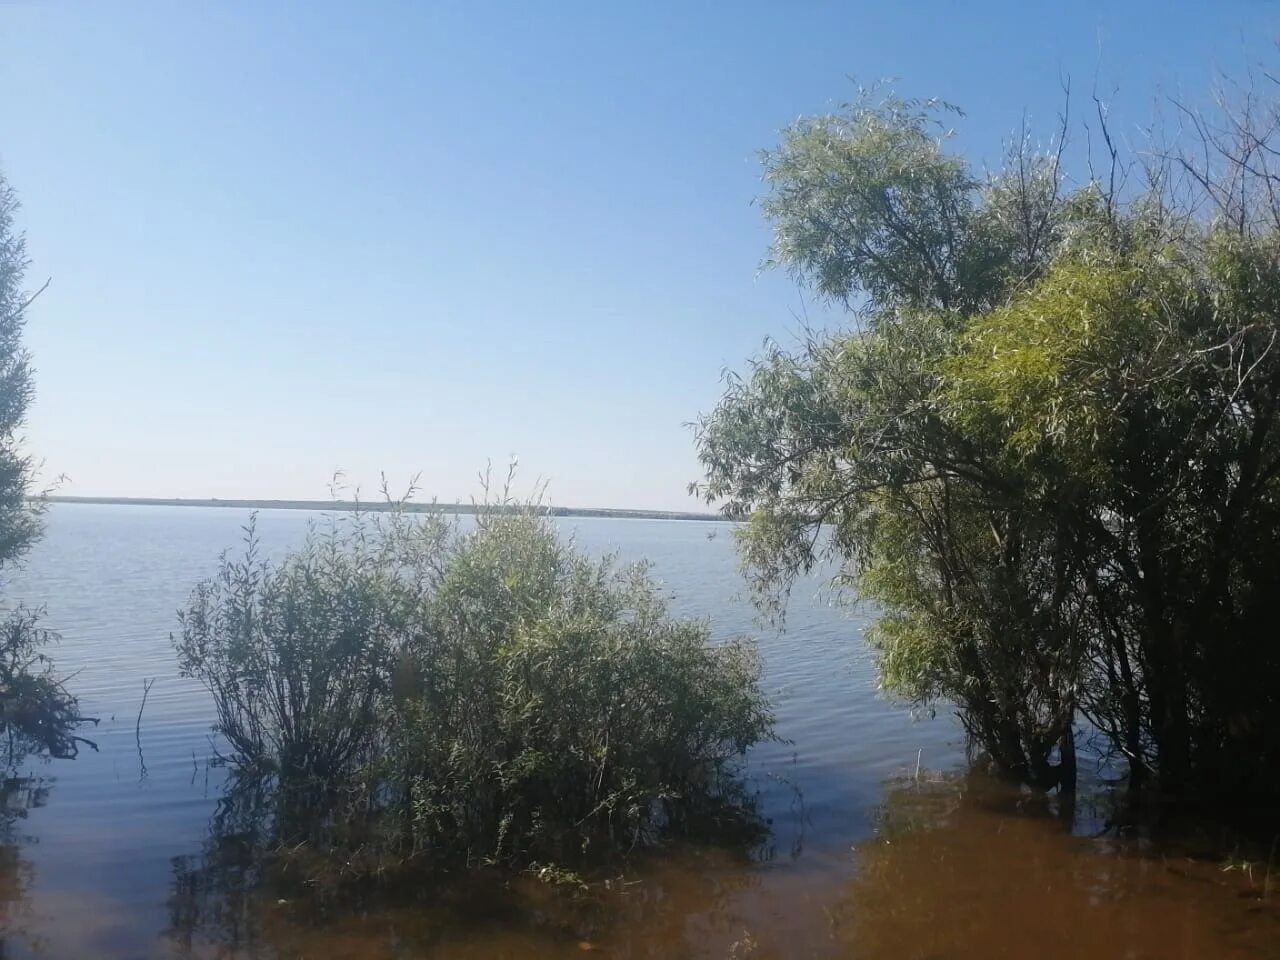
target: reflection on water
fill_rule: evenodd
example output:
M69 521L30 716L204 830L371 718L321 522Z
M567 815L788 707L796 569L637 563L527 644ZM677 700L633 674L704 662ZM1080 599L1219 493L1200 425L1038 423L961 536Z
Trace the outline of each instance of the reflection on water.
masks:
M211 835L202 857L177 862L170 935L180 957L307 957L376 960L405 957L548 958L592 952L615 957L832 957L894 960L989 960L1002 957L1244 958L1280 956L1280 898L1268 892L1269 879L1180 856L1133 838L1080 836L1054 801L1037 800L979 776L891 782L885 786L874 835L838 858L812 864L795 861L763 863L724 850L679 848L651 858L623 880L587 895L561 892L531 880L480 874L448 878L432 885L402 884L392 893L353 893L338 905L304 875L260 877L242 834Z
M1143 841L1110 833L1094 838L1073 835L1047 802L1036 803L973 778L966 781L893 785L886 792L878 837L857 847L855 876L846 886L835 917L847 956L872 958L1017 957L1226 958L1280 956L1280 901L1266 893L1265 877L1224 871L1219 864L1194 860Z
M47 782L30 778L8 778L0 782L0 959L18 955L23 951L37 953L43 949L28 892L34 876L33 864L23 856L23 845L33 841L22 828L30 811L46 806L50 786Z
M1003 957L1280 958L1280 874L1268 880L1265 859L1249 873L1181 855L1168 846L1102 831L1105 810L1063 810L954 773L964 767L957 726L947 717L921 722L879 697L859 620L810 600L815 584L801 585L784 637L761 631L743 600L732 540L710 524L603 520L564 522L587 551L650 558L671 592L674 613L710 617L716 635L758 634L784 743L766 744L751 755L749 773L773 828L770 843L752 853L678 846L648 857L585 896L522 878L480 873L399 885L393 892L344 885L340 894L301 849L268 874L255 853L271 840L253 803L223 803L226 770L207 764L212 705L202 689L177 677L169 635L190 585L210 572L219 551L236 543L247 514L236 510L57 505L50 513L49 533L11 589L12 598L48 608L48 625L64 636L56 656L92 715L103 717L97 752L41 770L58 778L48 803L39 784L7 787L0 845L0 957L382 960L418 958L553 958L593 954L623 958L828 958L974 960ZM303 512L269 511L258 522L267 549L278 552L299 541L309 517ZM945 777L906 780L918 758ZM142 725L134 730L148 678L153 678Z
M167 935L180 957L201 957L210 953L253 956L260 941L256 904L268 894L260 860L267 851L270 816L262 792L235 789L233 780L219 801L200 854L173 857L172 893L168 901L170 920Z

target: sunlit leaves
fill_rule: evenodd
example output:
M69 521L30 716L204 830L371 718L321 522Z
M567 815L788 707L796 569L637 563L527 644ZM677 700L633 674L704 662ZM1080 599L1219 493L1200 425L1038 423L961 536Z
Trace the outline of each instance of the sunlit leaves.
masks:
M1143 189L1121 193L1125 161L1065 192L1061 147L1036 152L1025 137L1012 145L1005 168L979 178L949 149L937 106L872 93L835 114L799 122L765 158L766 213L775 230L774 258L802 282L855 312L851 330L810 336L794 353L772 346L697 425L705 496L749 517L741 552L761 600L774 612L795 575L829 557L880 613L872 634L885 686L919 703L952 700L968 730L1002 767L1040 786L1069 783L1074 773L1074 722L1085 716L1138 775L1158 770L1166 785L1260 779L1280 740L1280 655L1271 639L1280 569L1273 532L1280 523L1280 218L1266 157L1275 156L1279 126L1228 113L1233 140L1200 123L1208 166L1184 149L1167 150Z

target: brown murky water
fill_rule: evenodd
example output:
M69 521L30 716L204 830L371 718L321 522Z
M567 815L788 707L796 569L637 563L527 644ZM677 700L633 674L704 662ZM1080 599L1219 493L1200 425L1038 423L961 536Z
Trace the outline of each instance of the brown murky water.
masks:
M875 833L842 853L760 862L718 851L676 850L651 859L615 888L587 896L562 894L530 880L504 886L478 877L401 904L320 917L306 905L237 893L238 879L221 886L210 873L175 903L176 938L189 957L317 957L365 960L411 957L546 958L593 954L615 957L791 958L800 957L941 960L945 958L1240 958L1280 956L1280 907L1264 864L1250 872L1160 851L1135 838L1074 836L1059 813L979 778L903 780L886 785Z
M784 637L761 632L742 601L728 532L716 525L580 520L572 525L583 548L652 558L679 612L712 617L718 634L759 633L785 742L757 749L746 771L774 828L768 842L752 852L676 847L644 857L588 894L566 892L526 878L456 875L431 887L334 902L298 868L280 884L265 883L237 837L210 833L225 773L207 764L210 705L202 691L176 678L167 637L187 588L235 538L244 515L225 510L66 506L55 509L48 538L12 591L45 606L65 638L58 655L91 710L101 716L100 753L34 767L6 789L0 852L0 957L199 958L345 960L574 957L875 958L974 960L993 958L1280 958L1280 856L1268 869L1266 850L1248 863L1223 861L1223 851L1201 844L1197 855L1108 827L1105 793L1069 812L965 774L959 732L950 718L921 719L877 698L858 620L811 599L812 585L798 596ZM302 535L306 515L272 511L258 525L268 544L282 549ZM156 677L140 727L135 730L145 677Z

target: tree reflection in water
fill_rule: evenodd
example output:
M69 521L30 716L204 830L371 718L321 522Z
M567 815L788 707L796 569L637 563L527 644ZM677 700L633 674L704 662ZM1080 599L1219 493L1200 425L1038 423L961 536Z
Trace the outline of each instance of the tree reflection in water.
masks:
M37 925L29 895L34 876L33 865L22 856L23 845L33 842L33 838L20 829L30 810L46 806L50 785L47 780L9 777L0 782L0 958L6 958L17 952L42 953L44 948L44 941L35 930Z
M639 868L637 880L602 875L589 891L487 868L384 878L352 875L297 846L279 855L278 828L270 792L248 787L228 792L214 817L199 856L174 858L168 941L180 958L249 958L303 956L333 960L371 960L396 957L524 958L563 957L568 951L655 958L687 954L710 929L737 932L725 911L743 889L757 882L748 855L719 848L680 847L648 858L662 873ZM681 865L679 872L664 872L674 861ZM701 931L689 925L695 911Z
M976 777L922 783L908 782L890 786L880 811L878 837L855 848L855 876L847 885L835 915L843 957L904 959L1021 957L1232 958L1275 956L1280 944L1280 901L1264 888L1264 876L1224 870L1221 859L1193 859L1171 844L1106 830L1095 836L1073 836L1070 812L1056 808L1056 798L1035 798Z
M1077 812L998 786L980 776L890 783L873 820L876 834L851 848L830 837L795 860L765 861L721 849L674 847L632 864L626 880L584 893L556 889L531 879L480 871L389 884L349 883L309 867L305 857L288 858L267 870L259 854L273 840L264 805L250 795L223 806L199 857L176 860L169 937L180 957L244 958L305 956L319 960L381 960L394 957L523 958L565 957L588 951L621 958L859 958L863 960L990 960L1001 957L1254 958L1280 954L1280 895L1264 896L1265 874L1223 870L1221 860L1196 860L1144 839L1107 832L1097 837L1073 835L1071 823L1104 817L1106 805Z

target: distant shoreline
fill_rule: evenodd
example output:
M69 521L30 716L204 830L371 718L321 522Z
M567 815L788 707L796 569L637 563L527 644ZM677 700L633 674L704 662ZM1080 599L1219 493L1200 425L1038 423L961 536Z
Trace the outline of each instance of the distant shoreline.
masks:
M49 503L145 506L217 507L245 509L279 509L333 511L386 511L398 505L377 501L303 500L239 499L203 499L51 495L42 499ZM733 518L717 513L611 508L580 508L551 506L544 509L550 516L597 518L732 522ZM402 505L407 512L470 515L476 513L477 505L469 503L408 502Z

